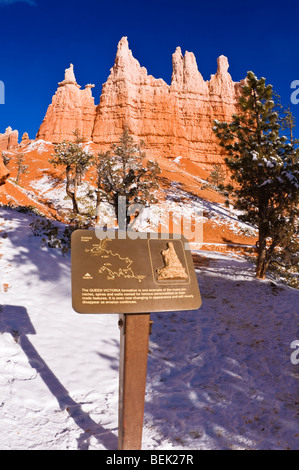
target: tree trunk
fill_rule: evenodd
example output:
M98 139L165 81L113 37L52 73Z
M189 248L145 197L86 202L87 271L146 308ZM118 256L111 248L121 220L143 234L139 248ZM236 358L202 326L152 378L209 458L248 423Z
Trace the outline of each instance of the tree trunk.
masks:
M71 198L73 206L73 211L76 213L74 214L79 214L79 210L76 198L76 193L71 191L70 188L71 183L69 175L69 171L67 169L66 174L67 178L66 191L67 195Z
M20 165L18 168L16 180L16 183L19 184L20 174L21 174L20 167Z
M97 192L96 207L96 217L95 221L96 225L98 225L100 218L100 210L99 205L100 207L101 197L99 189Z
M265 279L266 275L266 272L269 265L268 253L267 248L267 240L265 235L263 232L262 228L260 228L259 232L258 251L258 255L256 271L256 277L259 279Z
M79 210L77 200L77 193L78 181L78 177L76 174L75 178L74 183L73 203L73 207L74 211L78 214L80 213Z
M258 260L256 270L256 278L261 279L265 279L267 270L269 265L269 260L268 262L266 254L263 253L262 255L258 257Z

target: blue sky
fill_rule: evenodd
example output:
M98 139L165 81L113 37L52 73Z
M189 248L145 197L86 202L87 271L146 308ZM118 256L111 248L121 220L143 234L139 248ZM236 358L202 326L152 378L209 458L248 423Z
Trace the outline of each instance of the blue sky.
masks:
M64 71L70 63L74 64L77 81L82 86L88 83L94 83L93 95L98 105L102 84L106 81L114 61L117 45L122 36L127 36L134 56L155 78L162 78L170 84L172 69L171 57L177 46L195 53L200 72L206 81L216 71L218 55L227 55L230 65L229 70L234 81L244 78L248 70L253 70L257 76L264 76L281 97L284 104L289 105L299 124L299 104L295 105L290 102L292 80L299 80L299 33L298 22L299 4L295 1L256 1L246 2L234 1L156 0L104 0L86 0L82 1L58 0L0 0L0 79L5 85L5 104L0 104L0 133L9 125L21 133L28 132L30 137L34 139L59 81L64 79Z

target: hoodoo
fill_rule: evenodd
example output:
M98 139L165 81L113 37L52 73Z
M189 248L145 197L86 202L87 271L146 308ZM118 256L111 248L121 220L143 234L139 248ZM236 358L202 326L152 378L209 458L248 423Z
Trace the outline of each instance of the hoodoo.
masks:
M122 37L118 45L115 61L107 81L103 85L99 103L96 107L91 92L92 85L87 85L82 91L76 81L72 64L65 72L65 79L61 82L36 137L53 142L74 139L73 130L78 129L85 140L92 141L100 148L107 148L118 141L125 124L134 138L145 142L148 155L172 158L183 156L204 166L223 162L223 153L212 130L214 119L227 120L237 111L240 83L234 83L228 71L229 64L225 56L219 56L217 72L206 82L199 71L194 53L186 51L183 55L180 47L177 47L172 57L173 69L170 86L162 79L157 79L148 74L147 70L134 58L126 37Z
M18 131L16 130L12 130L12 127L7 127L4 134L0 134L0 151L5 151L9 149L18 145Z
M95 86L88 83L83 91L76 81L73 64L71 64L69 68L65 70L65 77L63 81L58 84L58 88L47 111L46 115L41 125L36 138L55 143L65 140L73 141L75 137L73 133L76 129L86 140L91 140L92 132L94 124L96 107L92 95L91 88Z

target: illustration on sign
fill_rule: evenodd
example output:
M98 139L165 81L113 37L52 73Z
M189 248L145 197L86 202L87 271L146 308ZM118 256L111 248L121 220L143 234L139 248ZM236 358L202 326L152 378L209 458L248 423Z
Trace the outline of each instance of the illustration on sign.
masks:
M158 274L158 280L171 279L188 279L188 276L177 255L172 242L168 242L168 248L162 251L162 255L164 260L165 266L162 268L157 270Z

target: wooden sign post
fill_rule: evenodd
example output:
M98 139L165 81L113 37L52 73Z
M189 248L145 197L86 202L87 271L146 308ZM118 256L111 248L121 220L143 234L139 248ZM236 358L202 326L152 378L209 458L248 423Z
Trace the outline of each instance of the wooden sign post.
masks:
M150 314L146 313L144 314L127 314L121 315L120 324L120 355L119 378L119 415L118 450L141 450L145 395L147 366L149 336L150 324Z
M119 391L119 415L118 446L119 450L141 450L145 394L148 348L150 328L150 312L158 312L196 310L201 306L201 298L190 251L185 249L186 240L172 234L166 237L162 234L146 233L139 234L142 238L124 237L117 232L113 232L113 238L98 238L95 230L76 230L72 235L72 302L74 310L81 314L119 313L120 341Z

